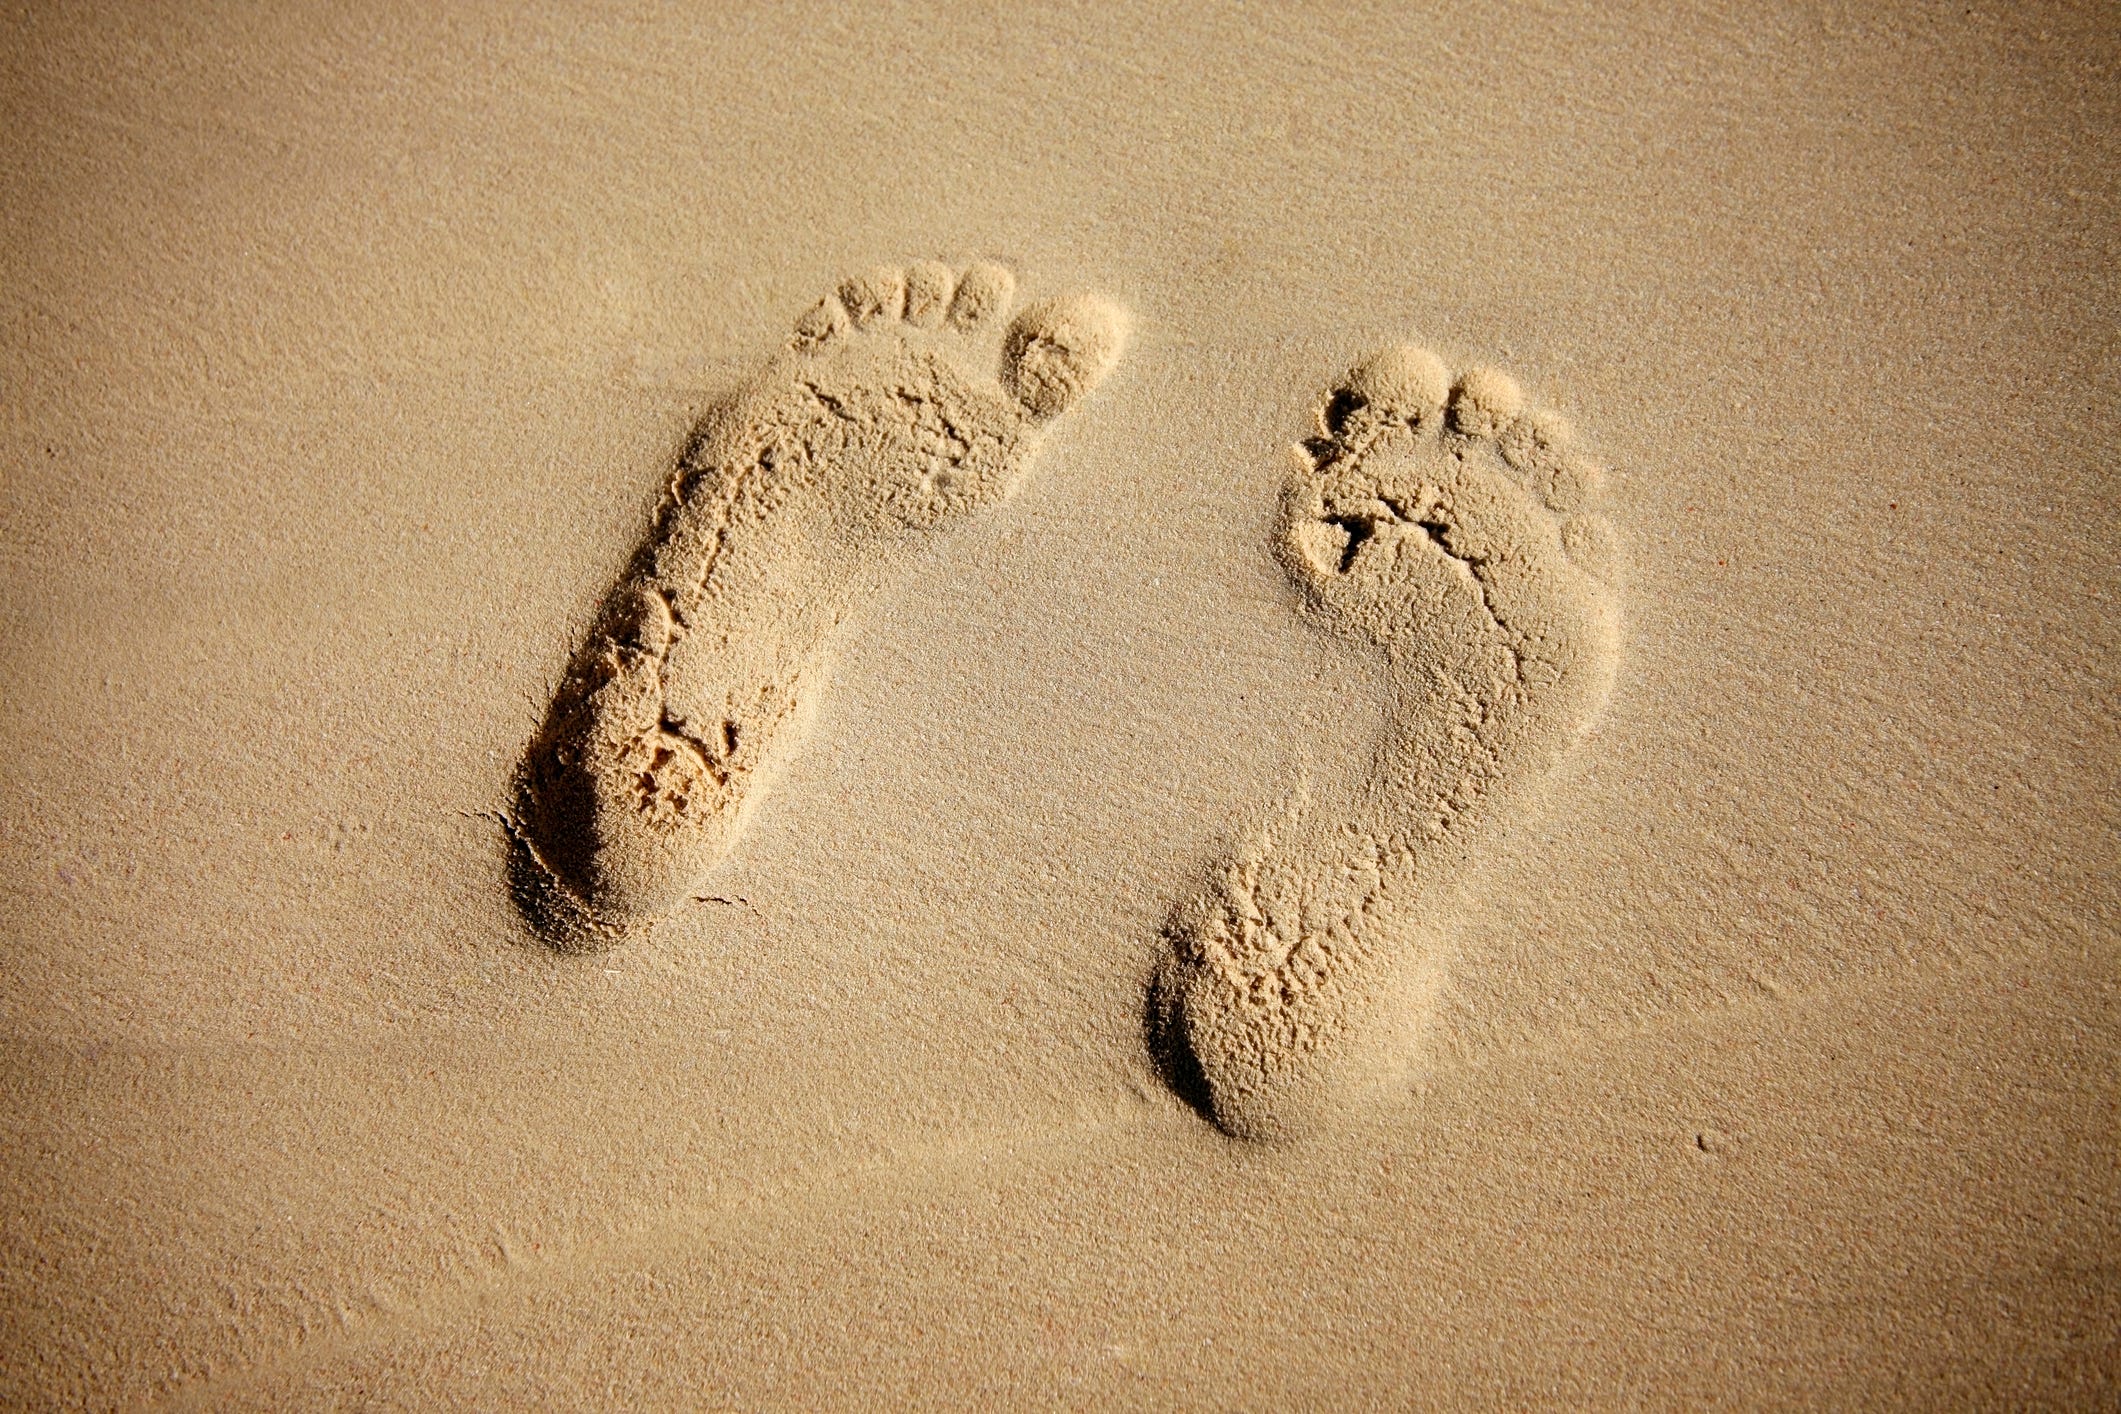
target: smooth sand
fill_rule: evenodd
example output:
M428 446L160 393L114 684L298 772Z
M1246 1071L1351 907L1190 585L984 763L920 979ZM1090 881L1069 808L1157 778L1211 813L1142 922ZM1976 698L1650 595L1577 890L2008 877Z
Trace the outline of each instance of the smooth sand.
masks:
M3 22L0 224L0 893L11 945L0 978L0 1404L414 1407L727 1405L2110 1404L2121 1398L2116 919L2117 49L2105 10L1450 10L1320 7L1305 15L1228 8L630 13L41 6ZM1385 720L1385 672L1303 618L1270 549L1291 445L1352 361L1397 338L1512 372L1610 464L1609 514L1632 559L1612 702L1446 914L1442 991L1409 1066L1326 1131L1281 1148L1226 1139L1164 1087L1143 1038L1162 925L1221 852L1294 788L1350 792ZM1035 480L919 563L846 632L810 737L691 908L601 955L554 953L512 906L495 810L599 602L642 541L693 422L759 368L823 291L879 261L1006 260L1031 292L1092 289L1133 312L1127 360L1043 445Z

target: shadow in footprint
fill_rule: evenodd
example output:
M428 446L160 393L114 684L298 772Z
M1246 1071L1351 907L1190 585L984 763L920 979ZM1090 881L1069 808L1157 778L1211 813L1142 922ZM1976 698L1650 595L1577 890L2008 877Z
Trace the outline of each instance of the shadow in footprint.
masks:
M1210 1086L1199 1062L1185 1038L1176 995L1166 969L1159 966L1146 987L1142 1022L1146 1049L1160 1081L1186 1105L1211 1124L1215 1123Z

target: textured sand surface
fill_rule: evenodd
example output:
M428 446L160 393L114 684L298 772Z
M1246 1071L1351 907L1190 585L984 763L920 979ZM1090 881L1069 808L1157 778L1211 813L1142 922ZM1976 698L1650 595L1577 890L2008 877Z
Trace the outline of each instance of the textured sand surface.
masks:
M302 1407L1497 1404L2112 1404L2121 1399L2121 986L2116 917L2121 38L2102 7L1698 9L777 8L668 10L13 7L0 27L0 908L0 1405ZM1144 1033L1171 912L1280 801L1351 799L1390 715L1386 665L1311 621L1275 552L1292 449L1354 361L1399 339L1513 374L1597 450L1629 568L1612 697L1519 828L1484 841L1478 882L1428 912L1439 988L1403 1067L1298 1144L1229 1139L1168 1088ZM503 812L524 747L654 519L694 428L783 348L791 322L851 273L910 259L1006 261L1029 295L1092 290L1132 314L1125 362L1041 441L1035 478L909 567L843 634L810 736L689 905L609 952L556 953L510 898Z

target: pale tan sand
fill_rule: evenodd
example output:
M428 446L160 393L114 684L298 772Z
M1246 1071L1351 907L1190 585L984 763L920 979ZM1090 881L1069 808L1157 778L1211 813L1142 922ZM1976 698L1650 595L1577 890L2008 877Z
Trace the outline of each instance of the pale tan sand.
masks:
M0 897L5 903L0 1405L522 1405L1700 1403L2111 1404L2121 1397L2115 872L2117 36L2100 8L1862 12L1147 10L687 13L160 10L46 7L5 20L0 376ZM1164 922L1246 830L1294 792L1348 799L1387 719L1384 666L1312 624L1272 552L1290 447L1351 362L1397 339L1511 372L1609 464L1607 511L1631 561L1612 699L1462 897L1438 906L1440 992L1403 1070L1299 1145L1231 1141L1163 1087L1143 1032ZM525 742L651 520L692 426L771 357L793 319L851 272L913 258L1007 261L1031 294L1094 289L1134 314L1126 362L1043 442L1035 478L868 608L846 636L809 739L691 907L612 952L564 957L538 942L507 894L501 810Z

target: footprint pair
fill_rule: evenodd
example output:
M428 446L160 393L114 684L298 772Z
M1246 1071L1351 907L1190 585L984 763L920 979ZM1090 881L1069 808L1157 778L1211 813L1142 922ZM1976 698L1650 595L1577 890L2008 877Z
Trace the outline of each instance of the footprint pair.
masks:
M1393 1068L1441 971L1449 890L1465 887L1481 832L1524 800L1597 712L1610 688L1616 654L1615 550L1603 522L1587 512L1601 481L1558 417L1527 409L1516 383L1491 369L1451 377L1434 355L1401 345L1364 361L1328 397L1284 489L1276 550L1310 617L1382 655L1391 694L1387 726L1357 797L1324 813L1299 799L1224 859L1166 926L1167 951L1150 988L1150 1040L1173 1083L1231 1134L1264 1139L1303 1131ZM678 465L655 530L607 601L524 756L513 817L516 896L546 936L567 947L601 947L693 896L805 733L832 638L935 534L1005 500L1022 481L1044 428L1079 404L1123 355L1127 318L1114 304L1086 295L1035 302L1009 318L1015 282L1001 266L920 264L853 277L799 320L788 347L700 429Z

